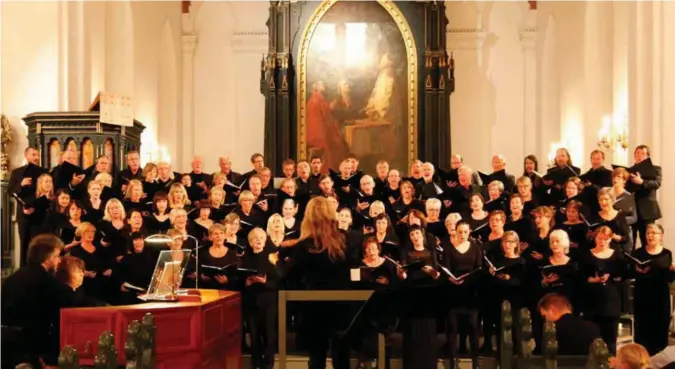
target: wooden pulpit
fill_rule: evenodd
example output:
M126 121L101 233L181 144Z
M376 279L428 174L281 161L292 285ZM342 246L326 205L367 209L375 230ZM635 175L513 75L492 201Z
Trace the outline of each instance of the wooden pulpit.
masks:
M60 347L71 345L75 347L80 358L80 365L92 365L96 354L98 337L104 331L108 330L113 333L118 354L118 362L123 363L126 359L124 349L127 325L134 320L141 320L146 313L152 313L156 328L156 369L241 369L241 301L239 292L212 290L190 290L188 296L181 296L179 302L153 302L135 305L86 308L76 308L62 309L60 319Z

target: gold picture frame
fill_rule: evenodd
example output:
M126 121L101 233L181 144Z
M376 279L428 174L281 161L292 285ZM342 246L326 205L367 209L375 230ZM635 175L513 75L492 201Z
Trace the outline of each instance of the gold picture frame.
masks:
M407 77L406 90L408 103L407 122L407 147L408 167L417 157L417 136L418 132L417 125L418 115L417 110L418 80L418 54L412 30L406 19L393 0L376 0L386 10L398 27L404 43L407 57ZM310 42L315 31L324 16L339 0L324 0L315 10L309 19L303 31L298 51L298 83L297 104L298 122L297 126L298 158L304 158L308 159L307 136L307 64Z

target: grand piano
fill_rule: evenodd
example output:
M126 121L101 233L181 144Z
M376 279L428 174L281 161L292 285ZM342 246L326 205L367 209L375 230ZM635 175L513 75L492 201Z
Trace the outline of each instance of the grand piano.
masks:
M60 344L62 349L67 345L75 346L80 358L80 365L92 365L96 354L98 337L104 331L108 330L113 333L118 354L118 362L123 364L126 360L124 350L127 326L133 320L141 320L146 313L152 313L156 328L156 369L239 369L241 365L241 307L239 292L212 290L189 290L187 295L179 297L179 302L152 302L136 305L87 308L70 308L61 310Z

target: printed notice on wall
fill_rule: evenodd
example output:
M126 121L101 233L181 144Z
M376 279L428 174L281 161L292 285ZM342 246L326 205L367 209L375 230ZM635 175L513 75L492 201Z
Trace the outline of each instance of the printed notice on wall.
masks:
M112 93L102 92L100 94L100 122L105 123L124 126L133 126L133 107L130 97Z

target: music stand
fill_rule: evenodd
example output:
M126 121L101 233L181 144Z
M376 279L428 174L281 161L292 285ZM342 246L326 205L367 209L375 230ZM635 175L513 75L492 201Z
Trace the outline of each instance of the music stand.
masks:
M178 302L178 292L191 252L188 248L181 250L164 250L160 252L154 272L147 290L146 294L137 297L144 301Z
M170 247L170 243L179 238L185 237L193 239L195 242L195 249L196 271L197 278L195 278L195 289L199 289L198 285L199 281L199 249L205 245L199 246L199 240L195 237L189 234L185 235L180 235L172 237L165 234L154 234L145 238L144 241L151 244L168 244Z
M440 314L448 314L452 285L444 283L442 284L415 286L406 286L376 290L362 306L350 324L342 338L344 344L350 343L355 339L360 339L365 331L375 329L378 333L378 369L384 369L385 361L385 344L383 332L392 329L392 323L400 319L419 317L436 317Z

